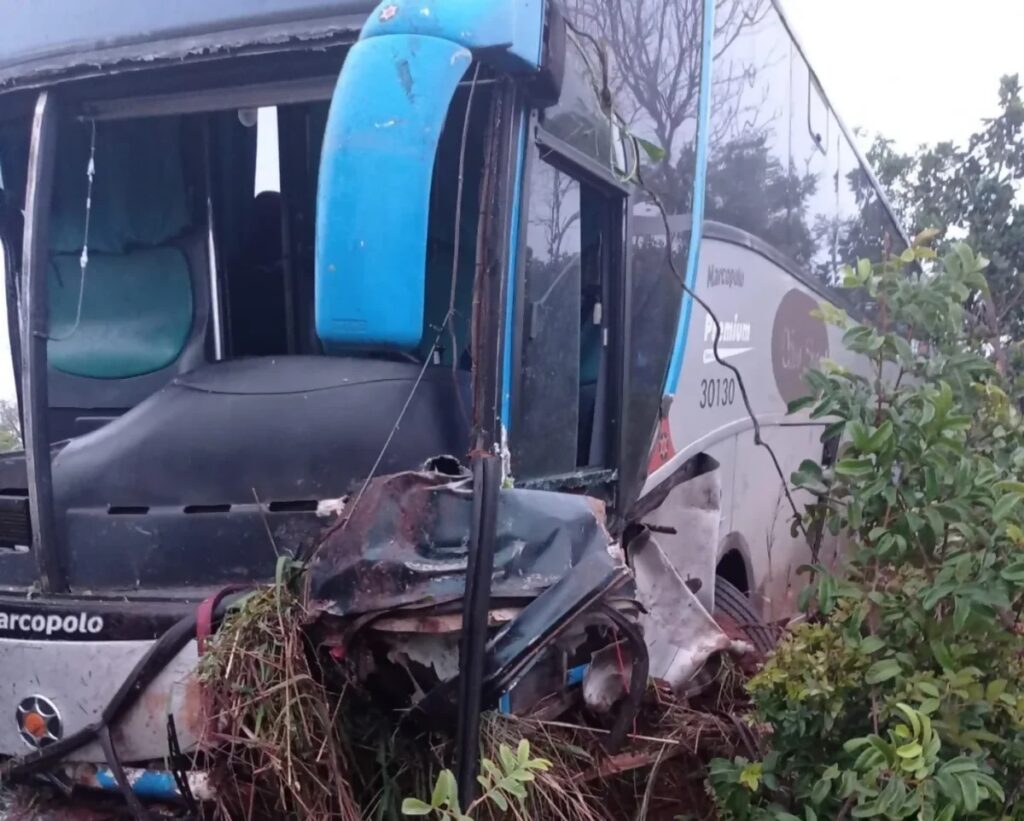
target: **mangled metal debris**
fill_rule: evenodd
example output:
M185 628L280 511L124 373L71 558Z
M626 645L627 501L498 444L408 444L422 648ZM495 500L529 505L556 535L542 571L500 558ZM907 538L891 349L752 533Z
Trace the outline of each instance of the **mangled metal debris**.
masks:
M681 694L708 659L719 652L744 653L748 647L725 634L646 529L632 537L625 550L606 530L603 504L590 497L551 491L504 488L498 493L497 528L483 687L483 705L525 715L539 709L549 715L581 701L597 714L628 704L630 691L645 688L648 672ZM395 706L419 705L421 716L444 727L455 713L462 612L470 557L473 508L473 477L448 459L416 471L375 478L327 534L308 569L308 591L317 617L316 640ZM717 525L717 492L711 513Z

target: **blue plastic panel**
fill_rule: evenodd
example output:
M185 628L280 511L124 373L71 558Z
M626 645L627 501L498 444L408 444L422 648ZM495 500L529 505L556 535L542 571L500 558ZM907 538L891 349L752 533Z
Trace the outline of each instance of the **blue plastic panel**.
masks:
M492 61L504 51L513 58L505 67L512 71L518 61L520 69L536 69L540 66L544 20L544 0L384 0L370 17L362 31L362 38L405 33L416 33L450 40L474 51L485 49L494 51Z
M317 206L316 291L316 327L324 346L414 348L420 343L423 329L427 235L432 175L439 138L455 90L471 63L471 53L459 43L428 36L398 34L361 40L350 52L333 96L322 150Z

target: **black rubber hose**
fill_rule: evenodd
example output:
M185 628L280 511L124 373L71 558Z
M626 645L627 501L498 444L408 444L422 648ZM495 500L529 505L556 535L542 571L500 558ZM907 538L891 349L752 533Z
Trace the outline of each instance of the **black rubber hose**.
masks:
M460 652L459 707L456 741L456 766L460 805L469 807L476 798L478 784L480 717L482 706L492 579L497 536L497 513L501 480L501 462L496 456L482 456L474 462L472 528L468 559Z
M614 625L624 636L631 647L633 658L629 689L604 745L607 753L612 754L618 752L642 706L646 693L649 674L649 655L642 631L638 626L608 603L602 603L598 612Z

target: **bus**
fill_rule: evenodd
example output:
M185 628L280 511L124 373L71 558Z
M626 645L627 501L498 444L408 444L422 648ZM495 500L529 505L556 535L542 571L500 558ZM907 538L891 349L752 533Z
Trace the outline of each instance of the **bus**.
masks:
M841 341L816 311L823 301L862 311L837 285L840 262L900 249L906 242L872 173L831 106L776 0L188 0L163 5L122 0L7 2L0 38L0 219L9 338L25 449L0 458L0 778L42 775L139 793L132 770L195 748L202 724L194 672L202 645L236 589L272 581L282 556L306 562L313 599L384 643L437 611L463 652L433 659L441 704L453 709L451 681L471 681L476 706L528 711L540 695L598 673L605 645L583 626L610 623L632 640L632 672L685 684L704 660L690 645L732 648L713 617L767 623L794 613L800 566L838 546L792 527L803 500L787 483L801 460L831 458L822 422L786 410L804 391L803 374L827 358L844 361Z

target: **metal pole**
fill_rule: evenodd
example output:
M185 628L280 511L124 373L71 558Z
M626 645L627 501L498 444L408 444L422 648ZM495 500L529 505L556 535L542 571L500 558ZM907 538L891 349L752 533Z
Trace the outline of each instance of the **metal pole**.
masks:
M204 124L204 163L207 224L207 246L209 271L210 308L212 317L213 351L214 362L224 360L224 315L222 311L222 288L219 275L216 236L215 213L213 200L212 139L210 121L208 117Z
M42 91L38 97L33 121L27 178L23 254L23 300L22 391L25 447L33 544L42 592L62 592L68 589L57 543L55 527L49 428L48 367L48 344L49 328L47 274L49 254L48 243L50 208L53 188L58 110L52 91Z

